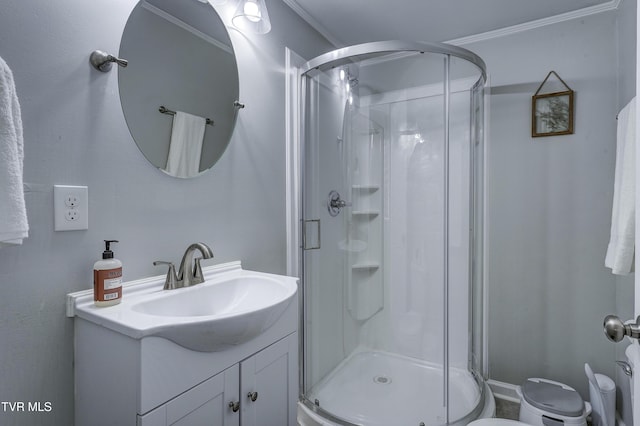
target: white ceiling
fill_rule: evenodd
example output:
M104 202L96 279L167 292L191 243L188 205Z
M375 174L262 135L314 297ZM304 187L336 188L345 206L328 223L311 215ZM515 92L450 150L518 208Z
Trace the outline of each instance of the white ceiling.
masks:
M555 17L571 16L590 13L600 10L615 9L621 0L283 0L295 11L338 47L373 41L402 39L400 40L443 42Z

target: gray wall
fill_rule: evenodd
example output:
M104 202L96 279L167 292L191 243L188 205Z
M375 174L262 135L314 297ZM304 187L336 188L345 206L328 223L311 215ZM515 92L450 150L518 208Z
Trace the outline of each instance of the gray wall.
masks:
M91 287L93 262L100 256L104 239L120 239L114 253L124 264L124 280L164 273L150 264L157 259L177 261L189 243L203 240L215 250L215 264L240 258L246 268L278 273L285 273L285 94L284 45L309 58L332 48L279 0L267 0L273 28L266 36L246 36L234 30L230 31L238 59L240 79L240 100L248 106L241 112L231 145L211 172L192 180L172 179L148 164L131 139L119 105L116 70L106 74L95 72L88 63L89 54L96 48L117 54L123 28L135 0L83 0L34 1L4 0L0 17L0 54L13 69L22 108L25 133L25 180L32 188L26 195L31 235L21 247L0 249L0 401L51 401L52 412L37 414L0 412L0 425L73 425L73 322L65 317L65 294ZM53 232L52 188L54 184L76 184L89 186L89 231Z
M602 317L616 310L616 279L603 264L609 236L615 154L615 119L618 106L617 95L616 12L607 12L465 46L481 56L487 63L492 87L487 169L489 325L489 374L491 379L518 384L528 377L544 377L564 382L576 388L588 399L588 390L583 364L588 361L596 372L614 376L615 346L607 341L602 331ZM531 97L550 70L555 70L576 93L575 135L534 139L530 135Z

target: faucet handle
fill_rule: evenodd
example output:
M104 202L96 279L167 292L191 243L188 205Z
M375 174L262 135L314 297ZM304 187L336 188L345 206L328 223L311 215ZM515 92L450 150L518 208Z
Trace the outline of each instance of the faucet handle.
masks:
M176 273L174 264L172 262L162 261L154 261L153 264L154 266L161 265L167 265L169 266L165 282L163 289L167 290L179 288L178 281Z

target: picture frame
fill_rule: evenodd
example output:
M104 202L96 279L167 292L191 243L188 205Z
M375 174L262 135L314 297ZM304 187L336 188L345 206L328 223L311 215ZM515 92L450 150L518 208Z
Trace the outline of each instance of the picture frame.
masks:
M532 98L532 137L540 137L564 135L574 134L574 91L553 71L551 71L540 86ZM553 73L568 90L550 93L540 94L540 91L548 79Z

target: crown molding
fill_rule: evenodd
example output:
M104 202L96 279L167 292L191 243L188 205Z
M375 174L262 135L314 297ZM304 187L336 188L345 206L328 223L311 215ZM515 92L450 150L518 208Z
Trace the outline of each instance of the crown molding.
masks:
M458 46L488 40L518 33L546 26L601 13L610 11L617 10L622 0L611 0L608 2L553 16L532 21L487 32L446 41L445 43Z
M185 22L157 7L149 3L145 0L141 3L143 8L163 19L187 31L195 36L200 38L206 42L215 46L230 54L234 54L232 47L217 39L204 33Z
M303 8L294 0L282 0L288 6L305 21L320 34L332 44L337 48L345 47L347 45L338 39L334 36L321 24L314 18Z
M550 25L609 11L617 10L620 4L624 0L611 0L608 2L549 17L474 35L459 38L446 41L445 43L458 46L492 39L526 31ZM335 37L294 0L283 0L284 3L337 48L346 47L344 43Z

